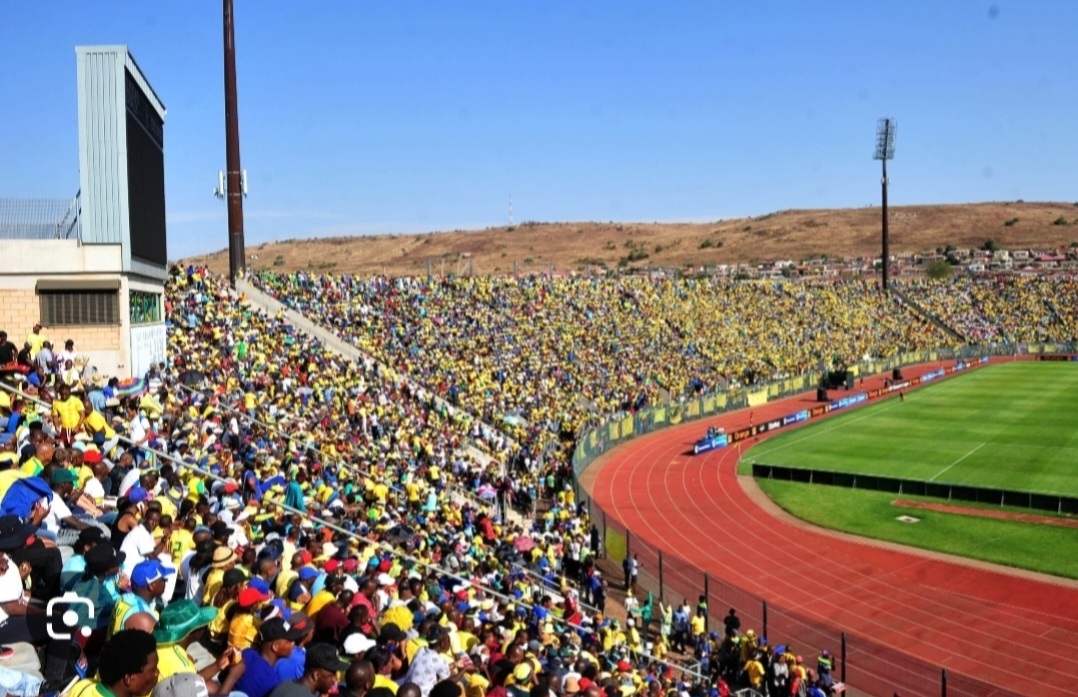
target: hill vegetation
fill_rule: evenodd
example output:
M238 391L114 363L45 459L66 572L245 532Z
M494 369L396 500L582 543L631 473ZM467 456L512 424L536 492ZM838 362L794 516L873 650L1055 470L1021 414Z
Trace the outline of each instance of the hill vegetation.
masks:
M880 254L880 208L870 207L857 209L788 210L750 218L729 219L706 223L618 223L612 222L552 223L530 222L482 230L290 240L247 246L249 268L283 271L304 270L354 274L425 275L429 267L433 273L501 274L522 272L582 270L588 268L682 268L781 260L800 260L822 256L850 258ZM977 248L991 241L1003 249L1052 248L1078 243L1078 203L1017 202L891 207L889 227L892 253L935 251L939 247ZM227 250L183 260L208 265L214 272L227 273Z

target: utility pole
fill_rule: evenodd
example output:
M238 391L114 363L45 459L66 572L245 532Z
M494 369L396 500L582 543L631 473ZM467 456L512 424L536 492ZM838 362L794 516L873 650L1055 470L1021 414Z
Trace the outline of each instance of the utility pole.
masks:
M236 280L245 274L245 260L243 198L246 192L246 179L241 168L238 117L233 0L223 0L224 22L224 71L225 93L226 159L225 189L222 193L227 201L229 245L229 261L230 283L235 288Z

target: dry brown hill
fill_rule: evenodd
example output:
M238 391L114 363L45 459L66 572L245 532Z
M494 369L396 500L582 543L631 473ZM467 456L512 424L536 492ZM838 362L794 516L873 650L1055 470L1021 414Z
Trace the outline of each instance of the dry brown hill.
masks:
M880 244L880 208L870 207L855 209L817 210L788 210L752 218L729 219L708 223L532 223L482 230L280 241L246 248L250 269L299 270L363 274L424 275L429 265L434 273L464 273L470 264L475 274L493 274L528 271L581 269L589 265L675 268L772 260L800 260L818 256L847 257L879 254ZM930 251L942 246L977 247L992 239L1007 249L1056 247L1078 242L1078 203L991 203L909 206L890 208L891 253ZM183 261L208 265L214 272L227 273L227 250Z

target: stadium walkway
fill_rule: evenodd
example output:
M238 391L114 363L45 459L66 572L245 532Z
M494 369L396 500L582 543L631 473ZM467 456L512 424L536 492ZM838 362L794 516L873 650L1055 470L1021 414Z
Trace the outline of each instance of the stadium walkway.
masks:
M851 655L850 683L873 694L940 695L938 673L920 682L902 667L903 652L960 675L973 677L1017 694L1056 697L1075 694L1078 677L1078 583L1072 581L865 539L815 528L784 513L762 494L752 478L737 476L738 450L730 447L695 458L688 453L707 425L721 425L729 432L749 424L748 410L678 426L632 440L599 458L580 478L596 505L631 530L635 540L665 550L668 588L676 587L690 565L767 600L771 606L795 610L811 620L844 630L852 637L873 639L897 650L892 656ZM812 393L754 408L754 421L782 416L816 403ZM905 376L921 375L940 363L904 369ZM865 390L883 385L883 375L864 379ZM835 645L798 647L808 656L824 648L837 649ZM784 640L782 629L770 622L774 643ZM947 694L979 694L952 684ZM699 575L690 571L692 587L699 588ZM725 607L715 607L711 614L720 616Z

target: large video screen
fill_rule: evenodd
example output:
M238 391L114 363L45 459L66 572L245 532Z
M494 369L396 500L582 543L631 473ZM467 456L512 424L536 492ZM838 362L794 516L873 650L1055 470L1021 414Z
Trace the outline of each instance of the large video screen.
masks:
M134 80L128 74L126 89L127 112L126 121L128 184L128 203L131 251L132 257L161 266L167 265L167 246L163 155L163 123L151 106Z

